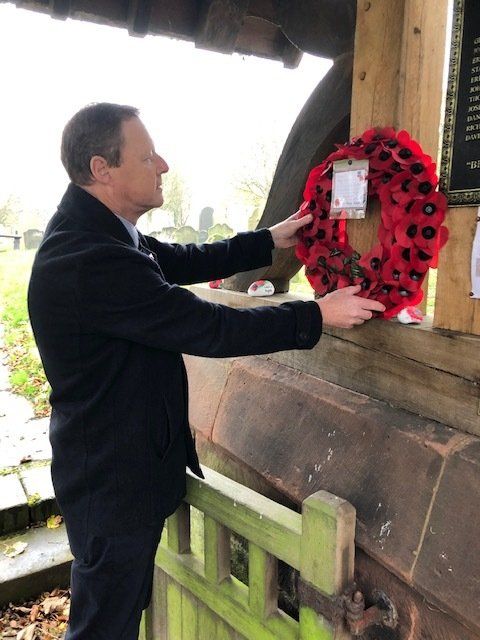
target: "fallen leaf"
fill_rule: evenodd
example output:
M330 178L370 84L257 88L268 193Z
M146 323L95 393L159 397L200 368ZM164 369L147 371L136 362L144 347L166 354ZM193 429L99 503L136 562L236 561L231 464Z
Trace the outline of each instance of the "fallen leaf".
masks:
M36 623L33 623L19 632L16 637L16 640L33 640L35 633Z
M39 606L38 604L34 604L30 612L30 616L29 617L31 622L37 621L36 620L39 614Z
M12 558L24 552L28 545L29 544L25 542L18 541L10 545L7 545L4 551L4 555L8 557Z
M62 611L67 599L65 596L61 597L55 597L47 597L42 603L42 608L44 613L47 614L57 611Z
M51 515L47 520L47 528L52 529L58 528L61 524L63 520L62 516L60 515Z

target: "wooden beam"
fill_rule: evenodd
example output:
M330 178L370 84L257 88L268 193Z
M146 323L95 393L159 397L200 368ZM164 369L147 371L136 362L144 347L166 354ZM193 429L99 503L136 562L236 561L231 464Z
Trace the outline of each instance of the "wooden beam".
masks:
M471 284L471 253L478 212L477 207L453 207L449 209L446 224L449 230L449 240L440 255L438 271L434 323L435 327L477 335L480 335L480 300L470 298Z
M248 0L206 0L203 4L199 18L195 38L195 45L198 47L225 53L233 53L238 36L248 9Z
M480 338L459 334L454 335L434 329L430 326L414 327L401 325L394 321L375 320L349 331L325 327L318 347L310 351L291 351L268 355L268 358L312 375L435 420L459 430L480 436ZM237 308L281 304L287 301L309 298L293 295L278 295L268 298L252 298L242 293L218 290L196 285L190 290L205 299Z
M152 10L153 0L129 0L128 5L127 23L129 34L135 36L145 36L149 31L150 22Z
M71 0L50 0L50 9L53 17L59 19L64 20L70 15L71 5Z

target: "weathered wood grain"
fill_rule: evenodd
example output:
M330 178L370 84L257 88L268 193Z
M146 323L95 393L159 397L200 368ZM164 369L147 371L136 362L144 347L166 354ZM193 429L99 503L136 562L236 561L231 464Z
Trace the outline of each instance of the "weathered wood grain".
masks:
M438 271L434 323L435 327L459 331L480 336L480 300L471 298L469 294L471 290L471 253L478 212L477 208L469 207L449 208L446 224L449 230L449 240L441 252Z

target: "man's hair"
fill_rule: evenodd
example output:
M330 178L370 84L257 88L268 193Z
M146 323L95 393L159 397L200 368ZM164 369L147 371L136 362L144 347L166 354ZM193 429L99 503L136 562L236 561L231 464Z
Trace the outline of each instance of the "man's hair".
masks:
M139 115L139 110L131 106L108 103L93 103L83 108L74 115L64 128L61 146L61 160L72 182L81 186L90 184L94 181L90 169L90 159L96 155L103 157L109 166L118 167L121 161L121 152L124 141L121 130L123 122Z

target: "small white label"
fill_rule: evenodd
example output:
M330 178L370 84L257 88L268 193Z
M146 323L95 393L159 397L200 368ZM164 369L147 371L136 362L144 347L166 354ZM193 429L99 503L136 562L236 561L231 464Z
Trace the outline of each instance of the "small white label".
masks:
M368 182L367 178L368 172L368 160L342 160L333 163L332 196L331 202L330 217L338 219L359 218L365 217L367 198Z

